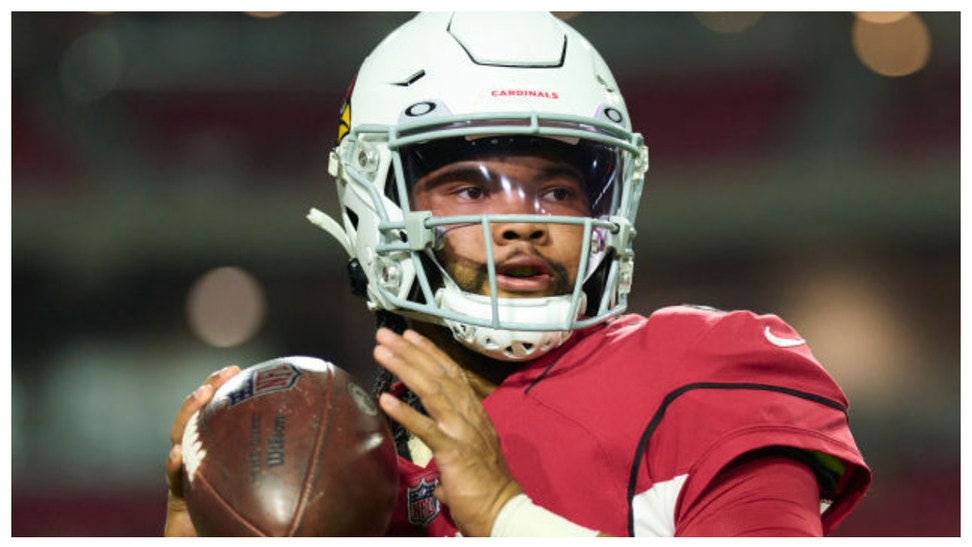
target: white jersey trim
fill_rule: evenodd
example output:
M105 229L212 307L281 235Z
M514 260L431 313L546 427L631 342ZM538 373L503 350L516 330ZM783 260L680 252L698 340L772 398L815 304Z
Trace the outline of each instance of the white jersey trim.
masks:
M666 481L656 483L649 489L634 496L631 503L634 536L665 537L673 537L675 533L675 507L681 490L689 475L683 474Z

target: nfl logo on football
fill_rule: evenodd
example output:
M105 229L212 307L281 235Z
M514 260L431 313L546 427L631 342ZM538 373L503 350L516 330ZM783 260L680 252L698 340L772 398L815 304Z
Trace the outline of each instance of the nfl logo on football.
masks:
M287 363L283 363L258 371L250 377L242 387L228 394L229 405L233 406L248 399L265 394L289 389L294 386L297 380L302 374L297 368Z

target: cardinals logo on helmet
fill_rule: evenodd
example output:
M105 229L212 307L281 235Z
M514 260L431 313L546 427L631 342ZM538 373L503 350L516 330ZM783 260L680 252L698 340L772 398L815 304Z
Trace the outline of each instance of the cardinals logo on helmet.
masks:
M340 144L343 139L350 131L351 120L351 96L354 89L356 79L355 77L350 84L346 93L345 100L339 116L336 144Z

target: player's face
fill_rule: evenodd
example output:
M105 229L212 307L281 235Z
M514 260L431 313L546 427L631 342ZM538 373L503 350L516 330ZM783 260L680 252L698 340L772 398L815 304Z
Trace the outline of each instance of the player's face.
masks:
M590 209L579 173L568 165L533 156L490 158L456 162L436 170L419 180L412 188L413 210L430 210L434 217L497 214L525 214L587 217ZM490 223L489 240L496 265L497 297L544 297L570 293L577 278L583 231L583 226L540 222ZM483 295L490 294L486 261L486 235L480 224L447 226L438 257L449 274L462 290Z

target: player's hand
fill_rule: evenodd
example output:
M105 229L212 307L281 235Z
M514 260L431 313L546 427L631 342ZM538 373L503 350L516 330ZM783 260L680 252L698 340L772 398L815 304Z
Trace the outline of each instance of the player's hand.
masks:
M182 437L188 421L194 413L208 403L218 387L240 372L240 368L234 365L215 372L208 377L205 382L184 400L178 412L170 433L171 448L166 463L166 479L168 486L167 511L164 532L164 536L197 536L189 515L183 494L181 476L183 464L182 455Z
M410 330L401 336L388 329L378 329L374 354L376 361L403 382L421 401L429 416L424 415L387 393L382 394L379 402L386 413L422 440L432 451L442 479L435 492L436 498L449 507L453 520L465 536L489 536L496 517L503 505L522 490L512 477L504 458L497 433L461 368L431 341Z

